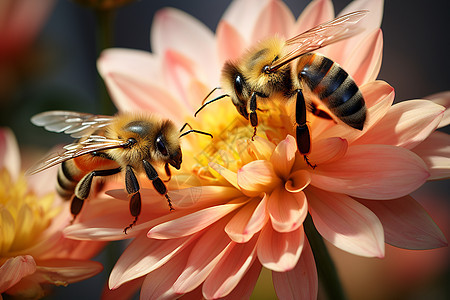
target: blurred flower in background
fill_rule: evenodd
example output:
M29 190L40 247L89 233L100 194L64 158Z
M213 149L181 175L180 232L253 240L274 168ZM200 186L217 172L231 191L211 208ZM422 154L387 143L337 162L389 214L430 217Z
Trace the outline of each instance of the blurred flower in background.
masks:
M103 269L100 263L88 260L100 251L105 243L98 242L74 241L64 237L62 231L71 221L68 205L55 195L53 186L55 175L54 169L33 177L26 179L20 168L20 162L19 149L13 133L8 129L2 128L0 132L0 230L1 234L0 243L0 295L5 296L11 296L23 299L34 299L41 298L48 293L50 285L63 286L94 276Z
M79 222L65 231L69 236L80 239L112 240L136 237L119 259L111 274L109 286L121 293L129 293L142 283L141 298L173 298L183 294L202 295L206 298L249 297L263 266L271 270L277 295L284 299L301 295L307 298L317 296L318 283L315 262L302 226L308 210L319 233L333 245L350 253L370 257L384 257L384 243L411 249L429 249L446 246L446 239L422 207L408 195L429 179L443 179L449 176L448 135L434 130L448 125L447 108L427 100L410 100L393 105L394 89L383 81L375 81L381 65L382 37L380 29L383 1L354 1L340 13L369 8L371 12L361 23L366 29L365 33L319 51L341 64L353 77L360 86L368 107L369 121L361 133L345 126L311 116L310 123L313 139L313 148L310 159L319 165L314 171L297 155L288 108L269 105L267 114L262 112L258 138L251 142L252 129L244 120L240 121L231 103L218 103L196 121L190 117L208 91L218 83L219 70L225 60L237 58L246 49L260 39L276 33L287 38L334 17L332 2L318 0L311 3L296 21L282 1L233 1L218 26L216 36L197 20L176 9L164 9L156 15L152 29L153 54L135 50L113 49L104 52L99 61L99 69L120 111L147 111L169 118L181 124L188 120L194 127L211 132L215 137L213 144L191 136L183 143L184 159L181 173L177 173L169 184L169 189L176 212L169 214L164 209L164 203L152 189L143 190L143 207L148 207L127 237L122 234L123 224L127 224L126 193L110 193L97 201L91 201L79 218ZM444 95L434 101L448 106L448 98ZM108 209L104 209L104 200L109 202ZM193 193L201 185L201 193Z

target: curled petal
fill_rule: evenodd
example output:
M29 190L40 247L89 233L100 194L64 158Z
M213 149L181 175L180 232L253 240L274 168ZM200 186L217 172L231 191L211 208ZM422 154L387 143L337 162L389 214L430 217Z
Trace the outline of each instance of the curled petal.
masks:
M416 147L412 151L419 155L424 161L428 167L431 175L430 174L429 180L445 179L450 177L450 139L449 135L443 132L436 131L432 133L429 137Z
M228 248L225 254L207 278L203 284L203 294L206 299L217 299L226 296L237 286L239 282L252 265L256 257L256 251L257 237L255 237L246 243L236 244L232 247Z
M438 93L425 97L425 98L431 100L435 103L444 106L446 109L444 113L444 115L438 127L439 128L446 126L450 124L450 110L448 109L450 106L450 91L447 91Z
M319 165L314 172L311 173L311 185L315 186L327 191L346 194L357 197L368 199L377 199L377 200L398 198L407 195L422 185L430 175L426 166L422 159L412 152L399 147L383 145L359 145L350 147L346 155L338 161L327 164Z
M392 106L378 126L374 126L358 139L354 144L379 144L392 145L410 149L414 147L427 138L429 134L435 130L443 117L444 107L427 100L411 100L398 103Z
M33 257L28 255L23 256L19 256L8 259L0 268L0 293L4 292L19 282L23 278L34 273L36 270L36 263Z
M447 246L447 242L445 237L442 232L433 220L419 203L410 196L406 196L395 200L377 201L358 199L357 200L373 211L381 221L384 229L386 242L394 246L406 249L417 250L433 249Z
M193 240L192 236L175 239L171 239L167 241L149 239L145 234L137 237L126 249L116 263L110 275L109 282L109 287L112 289L116 289L123 284L147 274L160 267L172 258L188 245Z
M310 161L314 162L314 163L319 165L324 163L328 163L339 159L344 156L346 152L348 147L348 143L345 139L338 137L331 137L315 141L314 142L312 151L309 157Z
M245 165L239 169L237 174L238 184L245 194L249 196L257 196L263 192L272 190L276 186L281 184L281 180L276 174L274 170L273 166L270 162L263 160L257 160L249 163Z
M384 236L382 224L375 214L363 205L359 203L355 200L345 195L328 192L314 188L308 188L307 195L310 206L310 212L318 232L335 246L345 251L358 255L370 257L384 257Z
M295 155L297 150L296 139L289 134L285 139L280 142L275 149L272 154L270 160L271 161L275 171L279 177L283 178L287 178L295 161Z
M280 1L270 1L263 9L260 14L253 29L253 33L252 36L253 42L257 42L269 37L272 37L276 35L280 37L289 38L290 30L294 25L295 21L294 17L291 11L284 2Z
M302 224L308 212L308 207L305 194L302 191L294 193L289 192L282 188L276 189L270 194L267 207L270 217L273 229L279 232L289 232L298 229Z
M260 231L269 219L266 206L268 196L264 194L264 197L259 201L255 199L250 200L247 204L237 211L237 212L231 219L226 226L225 229L226 232L232 240L238 243L246 243L252 238L254 234Z
M318 289L318 276L314 257L311 248L307 239L305 239L304 246L299 260L294 269L284 272L272 272L272 279L276 293L279 299L285 299L289 300L300 299L309 299L313 300L317 299Z
M17 179L20 171L20 154L18 145L14 133L10 129L6 128L0 128L0 168L6 168L9 172L11 176L14 180Z
M301 254L303 248L305 237L302 225L294 231L282 233L274 230L268 222L260 234L257 247L257 252L259 260L263 266L273 271L282 272L289 271L295 267Z
M288 192L295 193L301 191L308 186L311 181L310 173L308 171L304 170L299 170L290 174L290 176L288 179L285 184L285 188Z

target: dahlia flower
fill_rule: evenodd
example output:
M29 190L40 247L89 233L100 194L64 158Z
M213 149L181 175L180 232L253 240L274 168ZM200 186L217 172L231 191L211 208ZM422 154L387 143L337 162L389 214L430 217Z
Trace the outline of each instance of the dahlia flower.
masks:
M43 297L46 293L49 285L64 286L93 276L102 270L101 264L87 259L95 255L103 244L98 242L75 241L64 237L61 230L67 226L71 219L67 206L51 192L53 185L47 182L53 182L55 173L51 171L27 180L20 170L20 163L19 150L13 134L10 130L0 129L0 230L1 234L0 245L0 298L5 295L27 299L35 299Z
M447 109L450 94L439 94L433 101L420 99L393 104L394 90L388 83L376 79L381 65L382 43L381 24L383 1L353 1L340 14L367 8L371 12L360 23L363 33L319 50L350 73L360 87L368 109L368 119L362 132L326 119L308 116L312 139L312 150L308 158L318 166L313 170L297 151L290 104L268 102L261 113L257 136L252 140L253 128L238 113L230 101L219 101L207 107L195 120L192 115L208 92L218 85L221 67L226 60L236 58L257 41L276 34L287 38L335 17L332 1L316 0L311 2L297 20L283 2L275 0L257 1L235 0L223 15L215 34L194 18L176 9L162 9L155 17L151 32L152 53L126 49L110 49L103 52L97 66L119 111L147 111L181 124L187 121L195 128L213 133L213 141L194 135L182 139L183 159L182 169L175 173L168 185L175 211L170 213L165 202L149 185L142 187L143 210L136 225L124 236L123 229L130 221L126 194L120 182L109 182L106 193L87 203L77 222L64 230L67 236L77 239L113 240L134 238L117 262L110 275L109 288L125 295L141 285L141 299L173 299L183 295L210 298L249 298L262 267L271 270L275 289L279 299L316 298L318 290L316 264L305 229L305 219L310 213L315 227L322 237L338 248L353 254L369 257L384 257L385 243L408 249L430 249L446 245L446 240L437 226L425 211L409 194L429 180L448 178L450 173L449 140L447 135L434 130L449 124Z

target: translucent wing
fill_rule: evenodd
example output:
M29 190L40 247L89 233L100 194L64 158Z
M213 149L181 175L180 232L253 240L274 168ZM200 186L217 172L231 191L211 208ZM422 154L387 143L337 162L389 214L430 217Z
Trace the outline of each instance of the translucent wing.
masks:
M59 151L52 153L40 161L28 170L27 173L28 175L32 175L70 159L90 153L103 150L129 146L129 144L125 141L116 140L107 138L103 136L93 135L82 141L66 145Z
M270 70L273 71L304 54L313 51L331 44L353 36L359 33L363 29L355 25L369 12L366 10L359 10L336 18L328 22L323 23L296 36L286 41L287 46L297 45L294 49L284 56L278 59L270 66Z
M37 126L41 126L50 131L59 133L63 132L70 135L75 138L87 136L92 133L97 129L105 126L111 123L114 117L108 116L97 115L85 113L66 111L48 111L36 115L31 118L31 122Z

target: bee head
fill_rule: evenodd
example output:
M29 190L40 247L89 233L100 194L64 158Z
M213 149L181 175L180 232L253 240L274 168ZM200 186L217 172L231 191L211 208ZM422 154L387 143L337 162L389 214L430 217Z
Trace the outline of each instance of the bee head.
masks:
M250 90L247 81L242 72L238 69L237 65L232 63L228 61L225 64L222 71L222 84L223 88L227 93L230 97L233 103L236 107L239 113L248 120L247 103L250 97Z
M180 169L182 161L182 153L179 141L178 131L175 126L171 121L167 120L162 122L161 127L159 131L156 136L154 143L155 143L155 149L159 157L163 162L168 163L177 169Z

